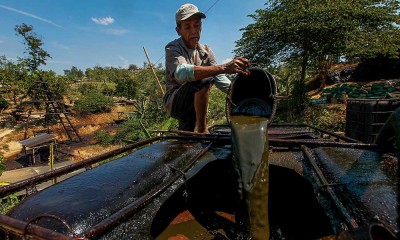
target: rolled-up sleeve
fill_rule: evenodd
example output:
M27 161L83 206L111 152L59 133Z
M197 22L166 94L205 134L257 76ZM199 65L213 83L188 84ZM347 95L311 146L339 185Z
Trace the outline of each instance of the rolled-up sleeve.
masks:
M230 84L231 86L231 81L227 78L225 74L220 74L214 77L214 83L216 87L222 91L227 94L229 92Z
M179 66L184 64L188 65L187 60L183 57L183 53L181 53L181 49L177 46L172 44L168 44L165 48L166 58L166 70L167 68L166 74L169 74L169 78L177 80L175 74Z
M193 81L195 81L194 72L194 65L188 64L181 64L177 66L177 67L174 74L175 78L178 82L182 84L186 82Z

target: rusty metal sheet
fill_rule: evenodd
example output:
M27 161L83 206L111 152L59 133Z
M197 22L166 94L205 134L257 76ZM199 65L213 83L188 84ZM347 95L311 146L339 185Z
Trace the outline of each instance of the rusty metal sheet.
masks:
M32 138L26 139L18 142L22 145L26 147L31 148L42 145L42 144L50 142L56 139L56 136L53 134L52 134L45 133L41 134Z

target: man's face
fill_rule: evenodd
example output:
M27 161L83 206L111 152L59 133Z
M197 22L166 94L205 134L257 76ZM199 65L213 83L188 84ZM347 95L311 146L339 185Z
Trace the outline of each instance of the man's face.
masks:
M196 49L197 46L199 42L202 28L202 24L201 19L197 16L193 16L188 19L180 21L180 26L176 28L177 33L181 36L187 47L191 49Z

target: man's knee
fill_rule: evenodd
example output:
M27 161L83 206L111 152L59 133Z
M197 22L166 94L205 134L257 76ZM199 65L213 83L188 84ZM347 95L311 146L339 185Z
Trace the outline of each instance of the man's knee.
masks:
M197 96L201 95L199 96L209 96L212 85L211 83L205 85L195 93L195 97L197 94Z

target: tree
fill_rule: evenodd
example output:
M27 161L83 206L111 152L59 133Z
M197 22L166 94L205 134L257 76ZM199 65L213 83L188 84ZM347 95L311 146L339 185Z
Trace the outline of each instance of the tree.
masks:
M138 66L134 64L130 64L128 68L128 70L133 71L140 69L137 67Z
M12 96L9 96L16 105L17 101L17 95L27 89L29 85L27 81L28 81L28 77L29 73L26 67L26 62L21 60L16 63L9 60L3 55L0 59L0 83L4 89L8 90L9 94L11 91Z
M64 76L71 80L81 79L84 75L83 71L74 66L72 66L70 70L64 70Z
M24 43L27 47L26 49L29 56L24 60L27 62L29 69L33 72L37 72L40 65L46 65L46 62L47 58L51 58L49 53L42 49L43 42L42 41L33 31L33 27L31 25L27 25L24 23L20 25L16 25L15 30L15 31L25 39Z
M399 26L400 22L398 13L400 9L398 1L392 0L379 1L375 0L356 1L340 0L276 0L266 4L266 9L258 10L250 16L256 21L244 28L242 38L236 42L237 46L234 53L247 57L257 63L267 65L279 65L286 62L295 63L300 66L301 72L299 84L303 86L310 66L317 70L323 66L322 62L336 61L340 57L345 56L351 59L355 60L380 54L394 57L398 57L400 31Z
M127 76L118 80L116 85L116 89L115 91L117 96L126 97L132 99L136 98L138 92L139 86L138 81L132 76Z

